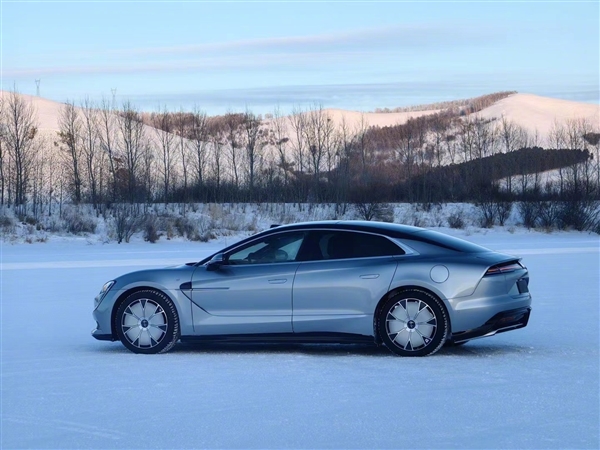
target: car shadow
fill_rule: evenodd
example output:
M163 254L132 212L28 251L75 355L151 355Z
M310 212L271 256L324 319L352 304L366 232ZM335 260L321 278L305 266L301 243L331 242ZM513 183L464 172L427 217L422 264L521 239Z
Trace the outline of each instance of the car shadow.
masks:
M297 343L259 343L251 342L245 343L223 342L178 342L167 354L212 354L216 355L231 354L299 354L320 357L339 357L356 356L396 358L386 347L373 344L339 344L321 343L317 344ZM433 357L449 357L474 358L490 357L515 354L535 354L540 352L531 347L502 343L494 344L473 342L460 346L445 346L436 353ZM110 344L94 347L94 351L115 354L132 354L122 344L115 342Z
M468 357L489 357L516 354L520 355L527 354L536 354L540 352L533 348L533 347L520 345L510 344L503 342L496 343L482 342L483 340L479 342L476 341L467 343L460 346L445 346L437 353L441 355Z
M195 342L179 342L169 353L193 353L216 354L234 353L237 354L243 353L248 354L281 354L292 353L326 357L359 355L362 356L394 356L384 347L373 344L323 344L289 343L243 343L221 342L207 342L203 343Z

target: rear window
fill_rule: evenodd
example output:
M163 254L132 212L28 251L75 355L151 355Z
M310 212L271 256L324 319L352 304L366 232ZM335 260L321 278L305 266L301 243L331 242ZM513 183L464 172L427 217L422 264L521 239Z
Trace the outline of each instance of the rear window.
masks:
M456 251L468 253L472 253L489 252L490 250L486 248L461 239L431 230L425 230L414 234L414 236L419 239Z

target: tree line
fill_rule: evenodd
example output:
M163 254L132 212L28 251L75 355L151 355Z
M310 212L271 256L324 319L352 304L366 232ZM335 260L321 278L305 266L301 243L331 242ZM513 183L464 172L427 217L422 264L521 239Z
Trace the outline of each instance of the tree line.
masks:
M51 214L65 203L87 203L99 210L118 204L178 203L184 205L194 202L268 202L335 203L343 213L349 203L382 202L432 202L465 201L482 202L497 198L531 200L565 199L598 200L600 196L600 135L596 124L580 119L554 124L548 136L535 135L504 117L489 120L453 107L390 127L370 127L365 117L351 125L344 120L338 122L319 105L284 116L278 109L265 118L249 110L211 117L200 109L171 111L164 107L153 113L143 113L128 101L117 107L106 100L95 103L87 99L77 104L71 101L61 105L58 132L41 132L34 106L14 90L0 96L0 206L14 207L17 212L30 215ZM467 103L479 107L488 103L481 101ZM540 147L543 140L552 151Z

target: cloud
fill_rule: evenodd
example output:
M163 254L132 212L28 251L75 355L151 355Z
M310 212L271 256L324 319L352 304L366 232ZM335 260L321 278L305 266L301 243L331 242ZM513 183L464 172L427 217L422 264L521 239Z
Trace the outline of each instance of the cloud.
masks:
M192 55L228 52L234 53L243 52L261 53L278 52L304 53L309 52L329 52L347 48L366 48L377 49L383 47L396 48L400 46L415 48L447 46L469 43L476 38L481 39L481 30L445 25L410 25L364 29L342 32L302 36L277 37L210 43L204 43L189 45L118 50L113 53L130 56L141 55L176 55L181 54Z
M154 73L212 71L282 69L322 68L355 61L363 61L373 55L369 52L359 51L347 51L334 54L311 53L289 54L283 53L259 55L242 55L202 57L191 59L158 62L154 61L122 61L102 64L53 66L49 67L18 69L5 69L3 73L5 78L16 77L53 75L94 75Z
M421 25L417 26L387 27L326 34L244 40L166 47L159 47L104 51L94 55L92 62L82 63L91 55L63 55L47 66L21 68L4 65L3 75L8 78L31 76L64 75L90 75L158 73L189 71L215 71L273 69L298 69L323 68L348 64L363 64L376 57L387 56L389 63L402 55L410 54L422 56L427 49L441 50L450 46L465 45L482 45L480 30L442 25Z

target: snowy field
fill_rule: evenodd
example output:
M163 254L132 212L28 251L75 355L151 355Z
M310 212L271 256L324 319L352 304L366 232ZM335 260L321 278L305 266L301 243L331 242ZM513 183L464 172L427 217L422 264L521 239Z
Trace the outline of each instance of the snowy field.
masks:
M1 246L1 448L125 448L129 449L182 448L599 448L599 309L600 261L598 236L581 233L543 234L518 230L514 233L500 230L470 234L452 230L443 230L491 248L520 255L530 271L533 311L528 328L470 342L460 348L446 348L428 358L399 358L375 346L311 345L221 345L179 344L169 354L153 356L134 355L120 344L93 340L92 300L104 282L130 270L198 260L233 240L205 244L173 242L92 245L76 240Z

